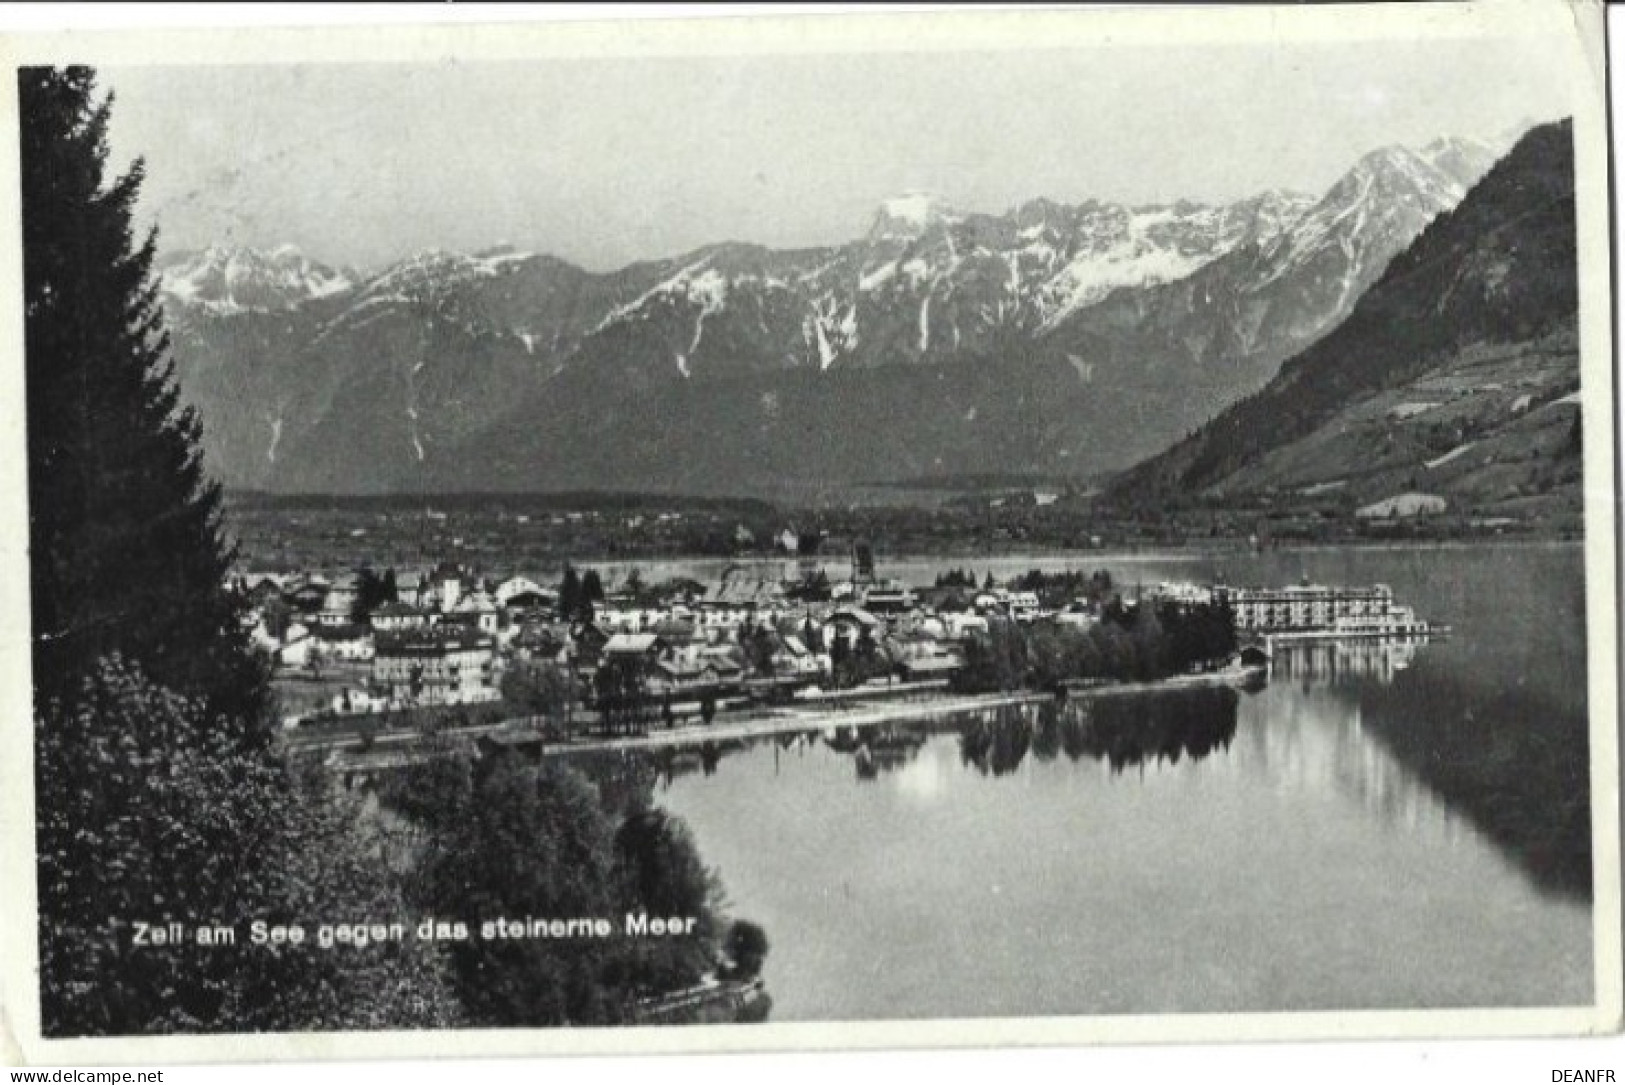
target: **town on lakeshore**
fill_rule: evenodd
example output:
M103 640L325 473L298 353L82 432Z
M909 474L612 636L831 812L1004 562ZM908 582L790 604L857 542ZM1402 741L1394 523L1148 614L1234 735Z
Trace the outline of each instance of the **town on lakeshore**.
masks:
M1005 580L952 567L922 586L878 574L872 548L853 543L845 577L830 578L831 563L809 558L734 562L711 584L684 576L651 582L634 566L609 584L597 568L568 566L559 580L515 572L492 576L447 560L423 570L365 567L340 574L241 572L231 586L245 598L244 623L254 646L272 662L286 733L295 748L369 748L381 737L400 739L447 724L492 734L494 741L573 744L768 720L776 708L846 710L923 696L1005 698L1018 692L1080 690L1127 684L1265 681L1278 643L1379 641L1409 652L1414 642L1446 631L1399 602L1387 585L1115 583L1107 571L1026 572Z

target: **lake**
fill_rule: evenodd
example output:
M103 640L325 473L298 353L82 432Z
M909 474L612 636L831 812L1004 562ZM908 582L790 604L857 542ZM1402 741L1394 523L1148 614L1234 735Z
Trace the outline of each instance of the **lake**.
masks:
M1069 1014L1582 1005L1592 1002L1592 928L1587 779L1582 553L1579 546L1286 552L1069 562L1090 570L1103 563L1119 585L1180 578L1250 583L1387 583L1425 618L1454 627L1452 638L1423 644L1302 646L1279 653L1268 688L1252 694L1223 690L1114 696L859 731L822 732L665 754L655 801L690 824L706 862L719 870L734 914L763 924L773 945L765 971L777 1021Z

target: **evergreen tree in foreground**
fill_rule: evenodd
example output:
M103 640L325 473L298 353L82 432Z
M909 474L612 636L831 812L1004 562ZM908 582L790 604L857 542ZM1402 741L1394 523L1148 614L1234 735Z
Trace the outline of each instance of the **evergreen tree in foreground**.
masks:
M204 701L211 713L244 723L243 738L260 739L266 683L238 625L237 606L223 585L232 557L221 537L219 488L203 474L197 416L179 405L153 274L154 235L134 241L131 216L144 173L139 160L122 177L107 178L109 97L98 101L91 68L21 68L19 76L32 606L36 703L42 707L72 695L97 658L116 651L161 686Z
M265 680L240 631L236 605L222 585L231 558L220 539L219 493L201 471L197 419L179 408L151 275L153 240L132 244L130 218L142 170L106 182L108 102L98 102L90 69L23 69L19 74L35 692L34 730L41 1026L47 1036L439 1026L461 1017L439 951L386 943L343 954L250 946L250 923L405 918L401 887L344 794L291 772L270 744ZM157 946L140 925L180 924L180 939Z

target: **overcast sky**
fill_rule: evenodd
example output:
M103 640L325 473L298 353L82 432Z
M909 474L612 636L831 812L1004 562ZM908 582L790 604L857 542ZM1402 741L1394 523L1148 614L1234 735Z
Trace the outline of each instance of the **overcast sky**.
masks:
M114 156L143 154L149 169L142 210L160 224L166 249L193 248L221 239L262 246L293 242L317 259L374 268L424 246L472 250L504 241L602 270L727 239L786 246L838 243L863 233L880 199L908 190L928 190L964 209L997 212L1038 195L1072 203L1092 197L1135 203L1236 199L1271 187L1320 192L1367 150L1394 142L1418 145L1444 133L1491 137L1522 120L1566 116L1565 79L1539 52L1493 42L1157 49L1117 48L984 53L236 67L103 68L102 83L115 91Z

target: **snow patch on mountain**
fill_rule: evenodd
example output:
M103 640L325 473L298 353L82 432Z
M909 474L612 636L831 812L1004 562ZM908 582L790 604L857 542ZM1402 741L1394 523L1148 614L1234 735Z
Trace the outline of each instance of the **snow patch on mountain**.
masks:
M728 281L714 269L708 268L700 275L687 281L687 298L692 302L697 302L701 308L696 315L693 335L687 351L677 355L678 367L685 379L690 378L689 360L693 358L701 343L706 318L722 310L726 300L729 288Z
M896 276L898 269L898 264L897 260L891 260L861 275L859 281L859 289L865 292L872 291L885 284Z
M505 243L476 254L472 259L489 272L497 272L509 266L524 263L534 258L536 254L531 252L518 250Z
M733 282L723 273L710 266L713 256L708 254L689 264L627 303L612 308L593 329L593 334L633 317L645 318L646 307L655 302L671 303L682 302L698 305L701 310L696 321L703 322L704 318L721 310L726 301ZM693 344L697 347L701 330L697 322Z
M1333 247L1345 256L1339 311L1347 310L1362 279L1370 270L1364 258L1379 243L1396 248L1439 213L1454 207L1464 197L1467 185L1461 179L1431 163L1424 154L1395 145L1368 153L1304 216L1264 251L1269 268L1260 283L1269 284L1299 269ZM1447 149L1439 145L1434 151L1443 155Z
M931 262L924 257L915 257L901 264L901 273L906 277L911 288L916 288L925 280L933 277L933 268Z
M858 343L858 323L856 303L847 306L843 315L838 299L828 296L815 300L802 325L803 340L817 351L820 371L827 371L842 354L855 349Z
M1212 206L1187 202L1134 208L1091 202L1077 208L1070 232L1047 220L1018 231L1027 243L1019 252L1036 269L1052 269L1034 293L1044 331L1055 327L1072 314L1099 301L1119 288L1153 286L1183 278L1244 244L1265 242L1281 234L1311 201L1307 197L1275 191L1235 205ZM1046 216L1061 217L1052 204L1044 209Z
M1074 312L1102 299L1114 290L1127 286L1149 286L1167 282L1189 275L1222 253L1186 253L1157 247L1141 237L1101 251L1082 254L1072 260L1041 287L1038 298L1043 313L1042 326L1047 329L1055 326Z
M1430 469L1436 469L1456 459L1471 450L1478 443L1475 441L1469 441L1453 448L1440 456L1426 461L1426 466Z
M415 406L408 405L405 409L409 424L409 437L414 449L416 459L421 462L425 459L425 451L418 432L418 425L419 415Z
M816 346L819 357L821 371L827 370L836 358L836 353L830 341L822 321L818 317L814 316L808 318L807 324L815 336Z

